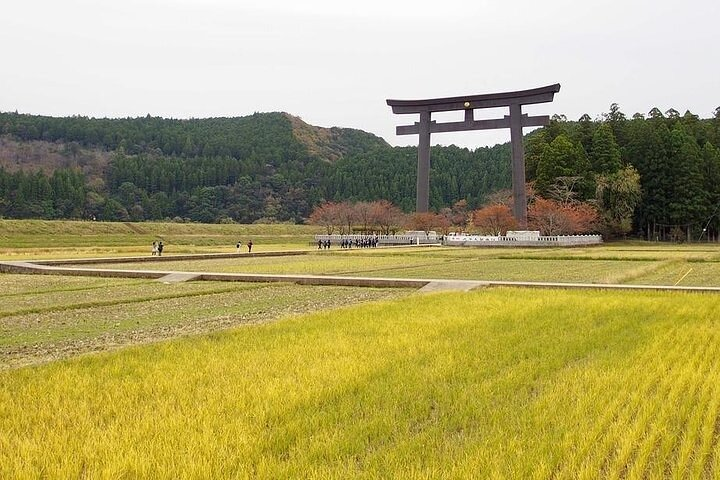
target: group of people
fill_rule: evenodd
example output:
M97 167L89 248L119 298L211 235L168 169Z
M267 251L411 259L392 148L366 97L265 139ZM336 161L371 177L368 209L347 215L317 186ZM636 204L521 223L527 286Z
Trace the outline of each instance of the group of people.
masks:
M161 256L164 248L164 245L162 241L153 241L152 245L151 254L151 255L156 256Z
M379 240L377 236L367 237L357 238L353 240L351 239L343 239L341 242L341 248L352 248L353 246L357 248L375 248L379 244Z
M374 248L378 246L379 240L377 236L369 237L365 237L353 239L343 238L340 243L341 248L345 249L356 248ZM331 245L331 241L329 239L325 240L319 239L317 243L319 249L329 249Z
M252 241L248 241L246 245L248 250L248 253L251 253L253 245L253 243ZM236 247L237 253L241 253L242 243L241 241L238 241L236 245Z

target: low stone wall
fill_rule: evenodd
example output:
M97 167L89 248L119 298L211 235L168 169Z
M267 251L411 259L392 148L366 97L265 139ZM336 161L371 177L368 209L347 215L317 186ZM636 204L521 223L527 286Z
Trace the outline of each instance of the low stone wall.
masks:
M449 236L444 239L444 244L450 246L471 246L494 247L556 247L560 246L567 247L582 246L602 244L603 240L601 235L569 235L541 236L536 240L519 240L515 238L501 236L495 237L466 235L464 236Z
M539 236L535 239L525 239L513 237L499 236L465 235L445 236L440 243L449 246L466 246L505 247L509 246L520 247L556 247L561 246L568 247L603 244L602 235L569 235ZM437 245L440 240L403 235L379 235L375 236L359 235L346 235L334 234L332 235L315 235L314 240L315 245L319 241L325 242L329 240L332 246L340 246L341 242L349 240L355 245L356 240L362 242L363 240L377 238L379 245Z

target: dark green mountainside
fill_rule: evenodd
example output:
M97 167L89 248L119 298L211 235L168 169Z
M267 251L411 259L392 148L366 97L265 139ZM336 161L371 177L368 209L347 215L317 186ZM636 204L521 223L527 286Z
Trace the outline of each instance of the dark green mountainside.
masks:
M377 136L355 129L314 127L286 113L257 113L247 117L180 120L150 117L119 119L98 119L83 117L59 118L0 112L0 216L15 218L93 218L108 220L132 220L180 218L206 222L302 221L321 200L365 200L386 199L409 210L415 205L415 148L393 148ZM470 152L468 149L434 147L432 207L439 208L464 198L474 207L489 193L510 186L509 155L506 145Z

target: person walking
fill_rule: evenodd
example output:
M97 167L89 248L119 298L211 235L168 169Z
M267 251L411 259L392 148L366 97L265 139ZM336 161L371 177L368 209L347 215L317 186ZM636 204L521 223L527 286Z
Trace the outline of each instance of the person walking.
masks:
M151 254L152 256L156 256L158 252L158 246L156 241L153 241L152 245Z
M252 241L248 241L247 245L248 249L248 253L251 253L252 248L253 244L253 242Z
M236 249L237 253L241 253L241 249L242 243L241 241L238 241L236 245Z
M163 242L161 241L160 241L157 246L157 251L158 251L157 255L160 256L161 256L164 248Z

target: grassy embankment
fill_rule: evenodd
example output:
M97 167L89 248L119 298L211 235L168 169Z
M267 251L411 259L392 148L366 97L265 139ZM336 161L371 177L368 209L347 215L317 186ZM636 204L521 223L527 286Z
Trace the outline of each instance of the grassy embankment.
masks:
M314 234L319 233L318 227L286 224L260 225L169 223L144 222L140 223L22 220L0 220L0 259L17 260L44 258L65 258L97 256L149 255L152 241L162 240L166 247L165 254L182 253L233 252L238 241L246 243L251 239L255 245L254 250L261 251L284 249L309 249Z
M720 295L507 289L493 289L473 292L427 295L296 317L277 322L32 367L0 372L0 478L116 478L121 476L164 478L381 478L716 478L720 473L720 328Z

